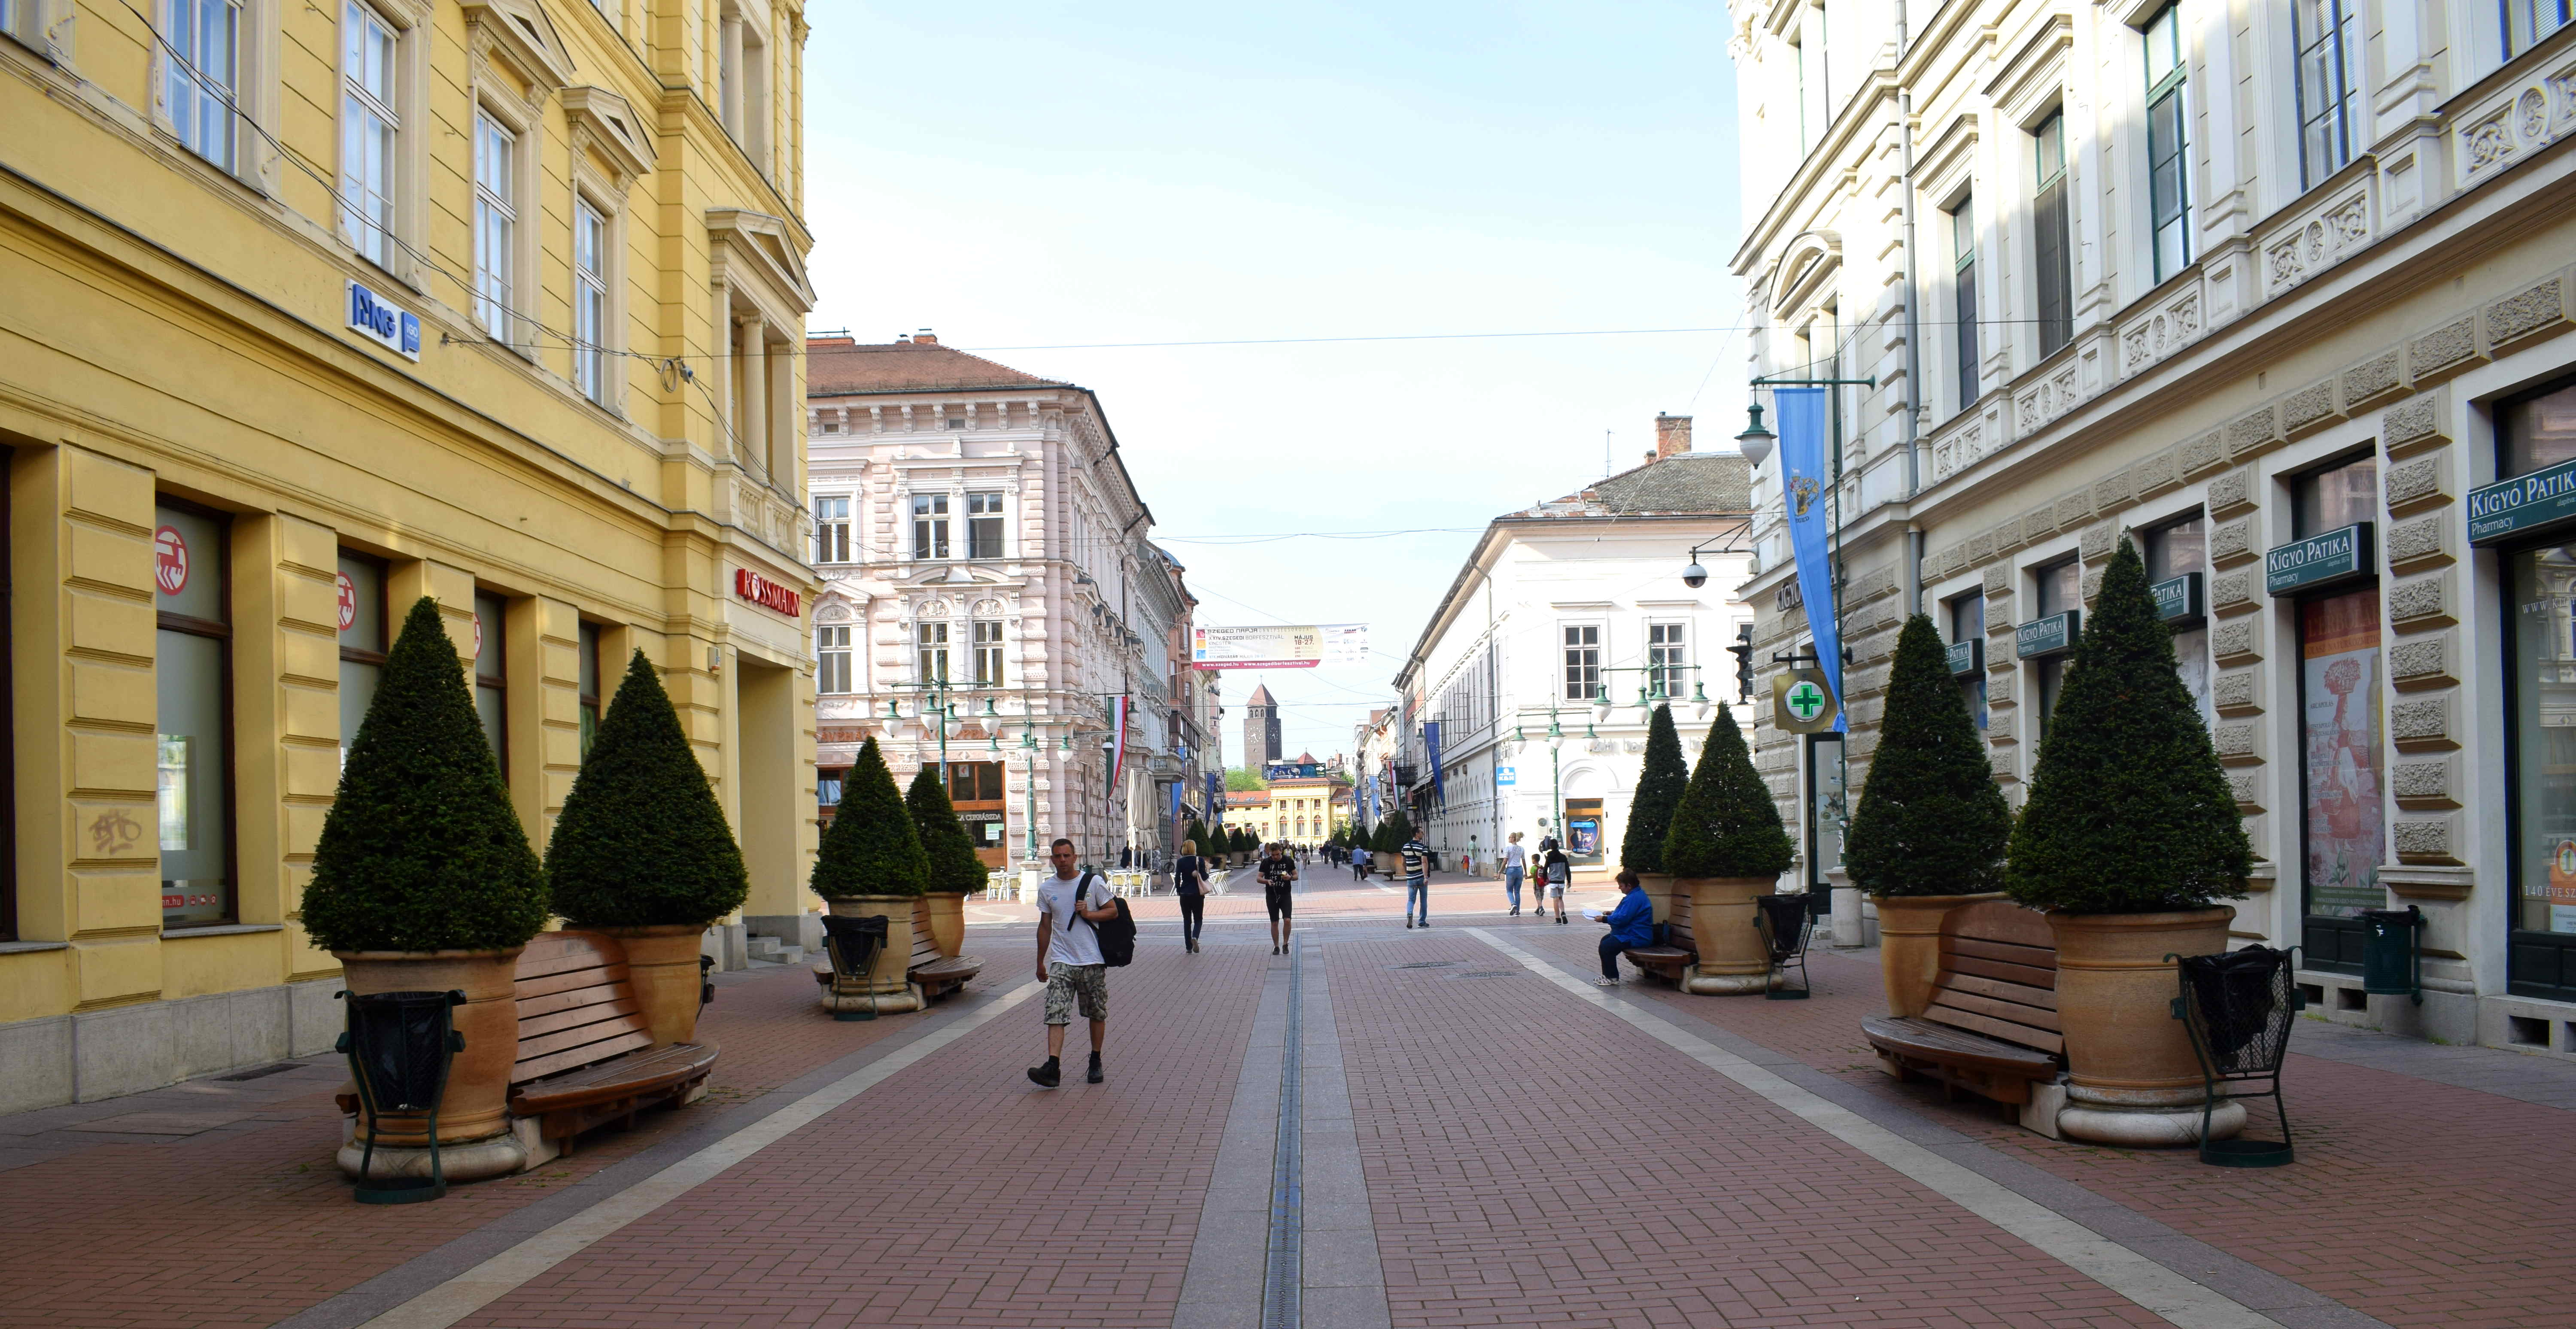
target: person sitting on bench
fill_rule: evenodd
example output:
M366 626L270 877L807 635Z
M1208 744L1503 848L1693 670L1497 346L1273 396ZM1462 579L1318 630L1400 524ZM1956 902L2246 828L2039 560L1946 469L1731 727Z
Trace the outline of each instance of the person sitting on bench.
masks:
M1630 948L1653 944L1653 908L1651 899L1642 892L1638 875L1623 868L1614 879L1622 893L1618 904L1601 919L1611 929L1598 945L1603 974L1599 986L1616 986L1621 982L1617 963L1621 953Z

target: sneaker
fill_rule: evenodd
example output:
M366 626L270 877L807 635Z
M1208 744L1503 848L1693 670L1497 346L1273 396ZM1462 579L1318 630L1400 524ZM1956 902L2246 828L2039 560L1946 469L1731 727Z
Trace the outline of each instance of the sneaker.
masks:
M1621 986L1620 980L1603 978L1595 980L1595 986L1606 988L1615 988Z
M1060 1067L1054 1060L1047 1063L1029 1068L1027 1072L1029 1079L1040 1087L1055 1088L1060 1084Z
M1090 1054L1086 1076L1086 1082L1093 1084L1103 1083L1105 1079L1099 1053Z
M1410 930L1414 925L1410 917L1407 917L1404 922L1404 927L1409 930Z

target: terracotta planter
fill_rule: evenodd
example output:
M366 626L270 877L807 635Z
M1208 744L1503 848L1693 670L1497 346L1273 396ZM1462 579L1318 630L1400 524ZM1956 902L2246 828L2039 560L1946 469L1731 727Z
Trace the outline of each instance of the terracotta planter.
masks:
M825 1006L838 1011L844 1001L882 1014L918 1009L922 1003L906 979L914 944L916 921L923 906L919 897L898 897L843 897L826 901L831 914L842 917L884 917L887 921L887 942L877 957L864 984L835 979L824 987Z
M1684 990L1696 994L1735 994L1767 991L1771 983L1768 949L1755 925L1754 897L1775 891L1776 878L1678 878L1674 890L1688 892L1692 901L1691 929L1698 948L1699 963L1683 982Z
M1943 922L1954 908L2004 897L2000 891L1962 895L1874 897L1878 909L1883 981L1891 1015L1902 1017L1920 1016L1929 1006L1938 977Z
M361 995L413 991L464 991L467 1003L451 1011L453 1027L464 1036L464 1048L453 1057L439 1114L438 1139L443 1145L484 1139L507 1132L506 1102L511 1071L517 1056L518 1022L513 990L516 962L522 947L488 951L446 950L423 952L333 952L343 966L346 989ZM428 1144L426 1115L388 1113L374 1126L378 1145L424 1147ZM357 1118L360 1142L371 1126L363 1110Z
M616 940L626 956L629 980L640 1011L656 1046L693 1042L700 1012L703 983L699 961L706 924L667 924L663 925L607 926L580 929Z
M923 897L924 906L923 923L941 955L952 958L961 955L965 922L963 916L965 896L951 893L935 893Z
M2165 956L2214 954L2225 950L2234 909L2220 906L2198 910L2144 914L2048 915L2058 951L2058 999L2069 1067L2069 1107L2060 1115L2060 1129L2078 1138L2137 1145L2190 1143L2198 1137L2205 1084L2182 1022L2171 1019L2170 1004L2178 991L2176 966ZM2213 1124L2213 1135L2230 1136L2243 1120L2242 1109L2230 1103Z
M1668 873L1639 872L1640 889L1648 896L1652 909L1652 921L1659 925L1670 922L1675 896L1677 879Z

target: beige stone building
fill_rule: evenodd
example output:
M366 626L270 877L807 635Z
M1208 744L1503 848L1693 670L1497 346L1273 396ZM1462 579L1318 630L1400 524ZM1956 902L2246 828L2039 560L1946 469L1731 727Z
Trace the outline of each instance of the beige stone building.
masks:
M340 1026L336 962L303 934L299 903L346 742L364 715L394 625L420 595L439 600L524 826L539 852L630 652L658 664L746 852L756 913L793 907L815 844L798 342L805 309L800 7L791 0L618 0L545 6L529 0L237 0L141 7L76 0L7 0L0 14L0 449L6 460L6 746L0 781L0 1110L96 1098L329 1048Z
M1745 163L1746 233L1739 253L1756 375L1865 381L1836 388L1841 477L1826 492L1839 521L1850 738L1760 733L1759 757L1803 843L1802 879L1835 885L1844 789L1864 780L1895 630L1913 608L1936 617L1990 747L1995 777L2018 804L2080 619L2117 540L2137 540L2163 590L2187 682L2201 700L2261 864L2235 935L2303 948L2300 980L2334 1019L2576 1056L2576 610L2566 496L2576 484L2576 156L2576 37L2551 3L2235 6L2185 0L2087 6L2020 0L1893 8L1777 0L1738 10L1734 42L1747 144ZM1757 662L1806 642L1774 455L1757 473ZM2361 909L2413 906L2426 914L2423 1004L2360 990Z

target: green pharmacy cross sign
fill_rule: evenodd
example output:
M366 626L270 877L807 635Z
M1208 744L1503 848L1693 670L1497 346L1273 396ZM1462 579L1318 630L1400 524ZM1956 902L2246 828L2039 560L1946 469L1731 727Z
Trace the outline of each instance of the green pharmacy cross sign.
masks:
M1785 696L1784 703L1800 721L1810 723L1825 709L1826 699L1823 690L1811 682L1801 680L1792 686Z
M1819 733L1832 729L1839 710L1821 669L1807 667L1791 669L1772 678L1775 727L1789 733Z

